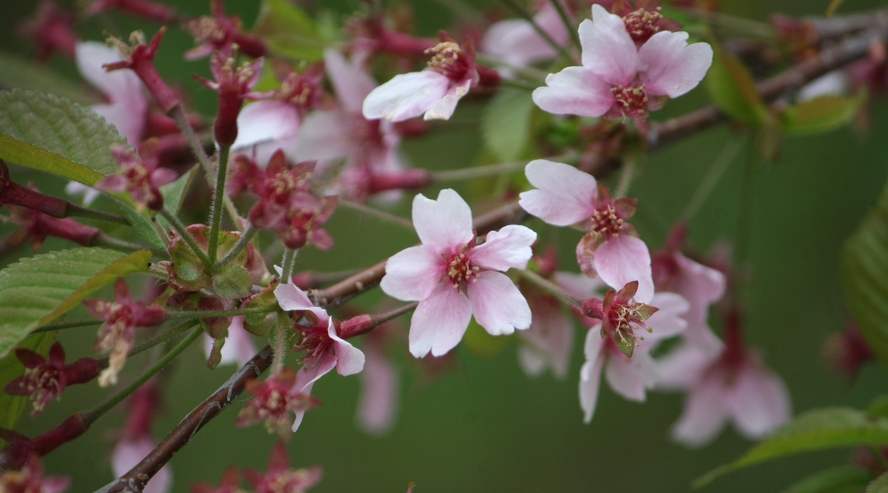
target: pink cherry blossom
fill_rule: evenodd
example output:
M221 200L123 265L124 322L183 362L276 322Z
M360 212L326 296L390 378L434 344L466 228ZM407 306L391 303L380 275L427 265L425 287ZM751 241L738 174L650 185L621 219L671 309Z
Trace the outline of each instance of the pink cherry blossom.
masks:
M765 366L760 355L750 351L739 353L725 350L722 354L714 356L695 345L685 343L663 358L658 365L662 378L657 387L668 390L683 390L688 392L683 413L672 429L672 437L677 441L689 446L702 446L713 440L727 421L732 421L739 432L749 439L761 439L774 431L791 418L789 395L783 380Z
M280 306L283 310L300 312L306 323L296 322L296 330L301 336L301 340L296 349L305 351L302 368L297 372L293 390L301 394L309 395L315 382L335 367L340 375L347 376L361 372L365 363L365 357L363 353L338 335L334 321L324 309L314 306L306 294L291 281L278 286L274 292ZM294 432L299 428L305 410L296 412L296 418L292 426Z
M673 98L683 95L695 87L707 72L712 60L712 48L706 43L687 44L688 33L661 31L653 35L639 49L628 31L623 18L608 12L600 5L592 5L592 20L584 20L578 29L582 48L582 66L567 68L556 74L550 74L546 80L547 86L538 88L533 92L533 100L542 110L556 114L568 114L593 117L606 116L626 116L644 120L649 109L657 109L665 98Z
M599 276L610 286L621 287L633 281L638 281L638 290L634 298L641 303L647 303L654 294L650 255L646 244L638 238L634 229L627 221L634 213L637 200L624 198L612 200L606 188L597 182L594 177L568 165L546 160L534 160L527 165L525 172L528 179L537 189L521 193L519 203L526 211L550 224L561 226L576 224L588 233L577 246L577 259L583 271L592 277Z
M6 470L0 474L0 491L14 493L61 493L67 490L71 482L67 476L58 476L46 477L43 473L43 466L37 454L31 454L20 470Z
M399 381L399 375L397 369L385 353L383 341L374 336L380 332L378 328L369 334L368 342L364 347L366 359L364 370L361 374L361 391L358 403L356 417L358 425L365 431L372 434L379 435L386 433L390 430L394 422L397 408Z
M638 346L630 358L618 349L612 339L604 336L601 322L584 318L590 329L587 333L584 352L586 361L581 369L579 389L581 406L584 412L584 422L590 422L595 410L602 371L606 365L606 378L612 390L630 400L642 402L646 399L646 389L652 389L659 379L659 372L650 352L664 339L681 333L688 325L682 316L689 308L688 302L679 295L672 293L657 293L651 303L660 309L645 321L645 326L652 332L636 339Z
M472 317L492 335L505 335L528 328L531 322L531 312L526 300L508 277L499 272L511 268L524 269L532 254L530 247L536 239L536 233L523 226L511 225L487 234L485 243L479 245L473 232L471 211L467 203L452 189L440 191L437 201L419 194L414 198L412 214L413 223L422 244L402 250L388 260L381 287L387 295L405 301L420 301L412 317L409 338L409 350L417 359L431 352L433 356L441 356L457 345L465 332Z
M236 424L240 428L263 421L267 430L271 433L275 433L286 441L296 418L300 419L306 410L320 404L317 400L296 390L294 386L297 374L290 368L286 367L280 372L271 376L265 381L254 379L247 382L245 390L255 397L239 413ZM292 419L289 415L290 411L296 415Z
M363 114L366 119L385 119L397 122L423 115L425 120L436 119L450 119L459 100L472 88L482 82L486 85L496 85L498 81L498 73L476 65L474 59L474 46L469 36L461 46L446 35L442 35L442 41L427 51L435 54L426 70L396 75L393 79L374 89L363 102Z
M522 19L508 19L492 24L485 34L481 43L481 50L488 54L496 57L501 61L512 66L522 67L534 63L555 58L557 52L537 31L529 21ZM562 46L567 44L570 34L552 2L546 1L532 20L535 24L544 31L558 44Z

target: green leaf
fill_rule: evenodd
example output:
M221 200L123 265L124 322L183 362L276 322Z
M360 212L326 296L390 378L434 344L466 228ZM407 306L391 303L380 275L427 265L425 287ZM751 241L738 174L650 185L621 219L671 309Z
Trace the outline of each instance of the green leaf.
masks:
M79 104L86 105L99 102L96 98L89 97L87 92L82 85L75 82L42 65L35 64L33 61L24 59L6 52L0 52L0 85L5 89L12 89L17 88L34 90L59 96Z
M839 467L819 472L795 483L782 493L859 493L864 489L871 479L871 474L861 468L850 466Z
M175 181L159 188L164 200L164 209L173 215L177 215L181 207L185 197L192 183L198 167L194 166ZM163 228L168 231L171 225L159 214L156 218ZM153 226L152 228L152 234L156 235ZM162 245L161 248L166 248Z
M806 135L827 132L848 124L854 119L863 100L862 96L853 98L830 95L826 95L788 107L780 116L782 126L787 135Z
M888 188L885 188L877 206L862 222L856 231L846 243L842 260L843 280L849 307L862 334L874 351L884 363L888 363Z
M322 58L326 43L317 30L312 19L301 9L293 3L286 0L263 0L253 33L262 36L273 51L282 56L293 59L314 61Z
M522 154L529 140L530 118L534 105L529 91L514 88L504 87L499 90L487 106L482 122L482 131L486 146L500 159L504 161L514 161Z
M718 468L695 481L694 486L698 487L706 484L725 473L765 461L798 453L840 447L870 445L879 446L888 445L888 419L871 419L863 412L849 408L827 408L808 412L785 425L772 436L754 447L737 461Z
M115 251L96 248L76 248L53 252L23 259L0 271L0 313L4 314L0 320L0 357L5 356L34 329L57 319L76 306L88 295L120 277L133 273L146 271L152 254L146 250L138 251L128 255Z
M888 493L888 473L884 473L871 482L866 488L865 493Z
M844 0L831 0L825 13L825 17L831 17L838 9L844 2Z
M30 90L26 91L16 89L12 91L0 91L0 150L0 159L6 159L21 165L48 172L92 186L103 177L117 172L119 167L110 151L111 144L126 145L126 141L114 127L93 111L63 98Z
M29 399L27 396L13 396L1 391L0 392L0 428L13 429L27 407ZM18 359L14 353L9 353L0 359L0 391L1 390L11 381L25 372L25 367ZM34 335L23 340L17 347L29 349L46 357L51 346L56 338L56 332L47 332ZM5 443L0 439L0 444Z
M744 65L733 55L722 50L717 42L712 41L714 52L713 62L706 78L706 84L715 105L735 120L751 126L759 126L766 120L768 113L758 93L754 80Z
M888 396L883 395L876 398L873 401L867 409L866 413L870 417L876 418L880 417L884 418L888 418Z

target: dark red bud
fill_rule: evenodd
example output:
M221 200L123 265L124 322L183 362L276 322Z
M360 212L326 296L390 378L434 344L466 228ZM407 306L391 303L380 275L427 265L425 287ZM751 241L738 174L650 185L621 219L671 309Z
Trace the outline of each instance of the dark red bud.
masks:
M499 86L501 82L501 77L498 71L490 68L479 65L476 65L476 69L479 75L479 86L493 88Z
M391 190L418 190L427 187L431 182L431 176L425 169L413 168L398 173L378 174L370 175L369 193L374 193Z
M370 315L363 314L341 322L340 323L337 331L342 338L346 339L369 332L375 328L376 324Z
M602 320L606 319L603 309L603 304L602 300L595 298L590 298L583 301L581 308L583 315L587 317Z

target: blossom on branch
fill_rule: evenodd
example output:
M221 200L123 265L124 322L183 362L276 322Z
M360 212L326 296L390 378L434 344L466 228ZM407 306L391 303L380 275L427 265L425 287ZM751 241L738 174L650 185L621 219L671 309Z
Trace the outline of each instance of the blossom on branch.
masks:
M23 375L12 380L4 388L5 392L11 395L24 396L29 396L33 406L31 417L41 413L54 397L60 398L62 393L68 385L80 384L89 382L99 374L100 368L98 362L92 358L82 358L68 365L65 364L65 352L60 342L56 342L50 348L48 358L26 348L19 348L15 350L16 356L26 369Z
M634 214L638 200L628 198L612 199L606 187L596 181L594 177L569 165L545 160L534 160L527 165L525 172L528 179L537 189L521 193L519 203L526 211L550 224L561 226L576 224L587 233L577 246L577 260L583 272L592 277L599 276L610 286L621 287L633 281L638 281L638 290L635 294L635 299L643 303L649 301L654 293L650 255L648 248L628 221Z
M244 475L254 488L256 493L303 493L321 480L324 471L319 467L291 470L289 464L286 448L282 442L278 442L272 450L267 471L263 473L259 471L248 469L243 470Z
M412 317L409 338L410 351L417 359L431 352L433 356L440 356L448 352L460 342L473 314L477 322L492 335L506 335L530 327L531 313L527 301L509 278L500 272L511 268L524 269L532 254L531 247L537 234L524 226L510 225L488 234L482 244L473 232L471 211L467 203L452 189L440 191L437 201L419 194L413 199L413 223L422 244L402 251L389 258L380 286L386 294L403 301L420 301Z
M140 147L138 156L129 147L114 145L110 150L121 167L121 173L105 177L95 184L95 189L112 192L128 192L138 209L147 208L154 211L159 211L163 206L163 197L158 187L174 182L178 175L171 169L159 167L156 150L157 139L149 139Z
M280 373L270 376L265 382L256 379L248 381L244 389L255 397L239 414L237 420L237 427L249 426L264 420L267 431L286 439L290 433L296 419L300 419L306 410L319 404L318 400L296 390L294 386L296 379L296 373L290 368L284 368ZM289 415L290 411L296 415L292 419Z
M44 477L43 472L43 466L38 455L34 454L28 458L23 467L19 470L8 470L0 474L0 492L19 493L59 493L66 491L71 482L69 478L62 476Z
M654 34L639 48L627 29L627 25L622 17L610 13L598 4L592 6L592 20L584 20L578 29L582 48L582 67L567 67L557 74L550 74L546 80L547 86L538 88L533 92L533 100L542 110L555 114L566 114L594 117L628 117L644 121L647 117L647 111L660 108L665 99L681 96L697 86L712 63L713 49L706 43L687 44L688 33L661 31Z

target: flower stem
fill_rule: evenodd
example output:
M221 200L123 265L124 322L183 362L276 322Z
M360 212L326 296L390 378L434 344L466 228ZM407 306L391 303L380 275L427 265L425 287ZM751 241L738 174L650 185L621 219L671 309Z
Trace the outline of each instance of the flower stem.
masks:
M251 223L241 236L238 241L227 254L214 265L212 270L216 272L221 269L233 260L240 252L244 250L258 231Z
M212 265L205 252L202 251L186 228L176 216L165 209L161 209L159 212L170 224L174 228L181 238L189 247L192 251L200 260L206 269L209 269Z
M566 304L578 308L582 308L582 300L578 299L560 287L536 273L530 270L525 269L516 271L526 279L533 284L544 291L556 297Z
M195 319L214 318L236 316L240 315L255 314L270 313L275 308L254 308L250 309L215 310L184 310L180 311L166 310L167 319L175 319L188 318Z
M298 249L289 249L289 248L285 250L282 263L282 273L281 278L283 282L289 282L292 277L295 266L295 261L298 253Z
M625 197L628 192L630 186L634 175L635 168L636 156L630 154L625 156L623 160L622 170L618 184L614 194L614 197L618 199Z
M218 159L213 200L211 204L210 232L208 252L209 261L211 265L215 265L217 258L218 236L222 218L222 205L225 195L225 183L227 175L228 162L230 146L222 146L218 154ZM237 220L236 216L233 220Z
M544 85L546 77L550 74L541 70L531 67L525 67L515 66L496 58L483 53L476 53L475 57L477 61L487 65L497 66L508 69L515 74L523 76L533 80Z
M127 242L100 232L93 240L93 246L102 246L114 249L126 251L150 250L156 254L164 254L162 250L148 248L147 246Z
M71 328L76 328L93 325L98 325L104 323L104 321L95 319L90 319L86 320L81 320L62 322L44 325L32 331L31 334L46 332Z
M749 247L749 236L752 213L756 173L756 167L758 163L756 149L748 147L748 154L745 166L740 199L739 214L734 242L734 256L733 260L734 268L742 270L747 259ZM734 285L732 290L735 297L740 297L739 285L742 281L743 276L735 275L730 277Z
M128 386L119 392L112 396L106 401L93 410L83 414L84 421L89 425L113 408L136 390L161 370L202 334L203 330L198 327L164 356L148 370Z
M398 225L413 230L414 228L412 221L369 207L363 204L362 204L341 198L339 200L339 205L350 209L376 217L386 222Z
M178 335L194 326L194 320L188 320L174 327L143 342L134 348L130 350L127 356L131 357L172 338Z
M67 217L81 217L101 220L126 225L130 225L129 221L122 216L105 212L95 210L80 206L70 202L68 202L64 216Z
M581 44L577 27L574 26L566 12L560 0L552 0L552 3L570 35L575 47L581 48Z
M698 187L681 216L686 222L693 218L715 187L746 142L746 136L739 139L729 139L700 183Z

